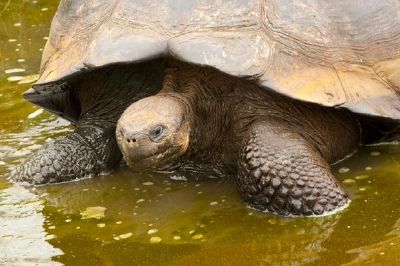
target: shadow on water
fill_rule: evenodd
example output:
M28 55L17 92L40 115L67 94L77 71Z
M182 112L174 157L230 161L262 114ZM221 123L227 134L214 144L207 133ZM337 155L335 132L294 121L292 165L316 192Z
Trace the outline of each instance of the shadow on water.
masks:
M30 1L26 0L0 1L0 198L0 264L44 264L111 265L116 264L155 265L320 265L399 264L400 230L400 147L386 145L365 147L352 157L333 167L339 180L352 197L351 206L338 214L326 217L290 219L257 212L246 207L240 199L233 179L174 180L166 176L133 173L127 169L121 169L109 175L77 182L27 189L8 183L6 177L10 170L33 151L39 148L43 143L73 130L68 123L24 101L20 95L26 90L37 75L41 51L45 43L51 18L56 7L54 0Z

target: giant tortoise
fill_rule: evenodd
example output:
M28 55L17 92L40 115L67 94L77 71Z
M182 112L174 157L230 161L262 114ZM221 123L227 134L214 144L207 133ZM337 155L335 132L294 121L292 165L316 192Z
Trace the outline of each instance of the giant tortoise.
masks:
M244 199L255 208L284 215L318 215L343 208L348 202L348 197L333 176L329 165L354 151L361 144L376 141L400 119L400 3L395 0L348 0L336 1L302 0L295 1L283 0L161 0L94 0L62 0L52 23L50 37L44 50L39 81L24 95L27 99L75 123L76 131L47 145L31 156L14 171L11 178L37 184L65 181L112 170L123 157L132 168L168 172L184 170L189 173L212 172L218 175L233 174L238 176L239 189Z

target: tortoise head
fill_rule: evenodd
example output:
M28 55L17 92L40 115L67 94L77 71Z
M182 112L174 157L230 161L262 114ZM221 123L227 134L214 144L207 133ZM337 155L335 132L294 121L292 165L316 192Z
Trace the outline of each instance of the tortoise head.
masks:
M186 152L188 148L189 144L190 126L188 108L184 102L178 98L165 95L156 95L139 100L128 107L124 112L117 123L116 134L117 142L125 160L129 166L139 170L151 169L158 170L163 168Z

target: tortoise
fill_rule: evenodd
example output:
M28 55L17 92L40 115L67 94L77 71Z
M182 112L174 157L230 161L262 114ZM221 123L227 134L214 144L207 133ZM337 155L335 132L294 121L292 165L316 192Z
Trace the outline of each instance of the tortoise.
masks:
M80 0L62 0L52 23L50 35L43 54L39 80L25 95L26 99L76 123L75 132L46 145L20 165L11 175L13 179L38 184L66 181L113 170L123 156L128 164L138 169L199 171L210 170L218 174L238 174L239 190L246 201L255 208L285 215L318 215L343 208L350 200L334 178L329 165L355 150L361 144L377 141L388 131L396 127L400 116L400 73L397 66L400 61L400 26L398 14L398 4L395 0L295 1L236 0L222 1L191 0L135 1L98 0L89 2Z

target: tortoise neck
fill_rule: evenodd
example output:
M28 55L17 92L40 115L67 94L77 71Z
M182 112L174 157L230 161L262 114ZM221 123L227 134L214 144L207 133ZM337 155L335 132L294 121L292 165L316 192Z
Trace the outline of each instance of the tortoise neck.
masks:
M230 117L229 107L224 98L223 89L214 85L217 84L213 79L218 78L216 71L210 69L183 64L175 63L172 67L168 68L164 79L163 88L160 93L168 96L177 98L187 106L190 132L190 143L189 148L185 155L188 160L205 161L215 160L217 155L221 154L221 145L226 136L226 132L230 127L231 120Z

